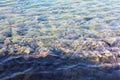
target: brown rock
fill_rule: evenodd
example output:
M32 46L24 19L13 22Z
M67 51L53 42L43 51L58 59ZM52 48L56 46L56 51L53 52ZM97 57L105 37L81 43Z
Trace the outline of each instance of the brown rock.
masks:
M116 38L105 38L107 39L102 40L110 46L115 44L117 40Z
M5 53L4 53L6 49L6 47L2 47L4 48L0 49L0 55L5 55Z
M38 46L41 48L45 45L41 42L38 42Z
M11 43L12 41L11 40L7 38L4 42L5 45L6 43L6 45Z
M37 56L42 57L46 57L49 53L50 51L46 48L43 48L39 49L38 53L39 55Z
M28 47L26 47L24 51L24 53L29 54L30 52L30 48Z
M11 49L10 47L9 54L13 54L14 53L14 49L12 47Z
M22 46L22 48L21 46L18 50L18 53L23 53L25 49L26 48Z

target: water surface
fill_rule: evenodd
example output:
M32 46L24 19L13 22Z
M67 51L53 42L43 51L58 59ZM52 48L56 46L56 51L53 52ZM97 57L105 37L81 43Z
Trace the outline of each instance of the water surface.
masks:
M0 79L3 80L108 80L116 80L120 77L119 72L120 74L119 67L119 58L120 46L119 44L120 40L119 35L120 37L120 0L91 0L93 1L87 0L1 0L0 3Z

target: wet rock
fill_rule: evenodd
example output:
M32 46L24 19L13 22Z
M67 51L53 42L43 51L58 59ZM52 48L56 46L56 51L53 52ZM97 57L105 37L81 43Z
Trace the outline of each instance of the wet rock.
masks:
M30 43L30 46L32 49L36 49L38 47L38 45L41 47L44 45L40 44L39 43L35 41L35 42L32 42ZM41 46L40 45L41 45Z
M1 48L6 47L2 44L0 44L0 49L3 49Z
M21 46L18 50L18 53L23 53L25 49L26 48L22 46L22 48Z
M98 58L102 57L102 53L101 55L99 51L93 51L94 55L95 56L100 57Z
M33 56L36 58L43 57L43 58L47 56L50 52L49 49L45 48L41 48L35 53L38 53Z
M39 43L38 41L38 45L41 49L44 45L44 43L40 41Z
M22 36L26 34L27 34L28 28L29 27L24 26L26 27L20 27L18 31L17 32L18 35Z
M84 50L93 50L97 48L97 45L96 41L92 40L94 41L85 41L85 42L82 47Z
M111 22L110 25L111 26L114 28L114 27L119 26L119 23L115 22Z
M42 57L46 57L49 53L50 52L49 49L45 48L41 48L39 51L39 56Z
M87 52L83 52L83 54L81 54L85 57L88 57L89 55L89 53Z
M99 38L97 35L93 34L89 34L88 37L91 38Z
M112 52L119 52L120 49L117 47L109 47L108 50Z
M41 17L37 19L38 22L47 21L47 18L45 17Z
M2 34L0 32L0 43L4 43L3 42L6 37Z
M69 50L71 49L61 48L61 50L67 54L69 54L73 52L74 51Z
M104 42L111 47L111 46L115 45L115 44L117 40L116 38L106 38L108 39L103 39Z
M56 55L62 55L63 53L64 52L60 49L52 48L50 48L51 53L55 54Z
M71 45L76 52L77 52L83 49L84 41L82 40L74 40L71 44Z
M12 37L12 30L10 28L8 31L3 33L4 36L8 37Z
M4 48L0 49L0 55L4 56L5 55L6 47L2 47Z
M32 48L30 48L30 52L33 53L36 51Z
M120 58L116 58L118 63L120 63Z
M7 45L11 43L12 42L8 37L4 42L5 45Z
M99 46L94 50L100 51L98 52L102 52L99 54L104 54L105 49L106 50L104 46Z
M78 45L83 43L78 40L74 40L72 44L71 43L72 47L76 47L75 48L78 46L80 46Z
M91 56L90 58L89 56L89 61L93 63L99 63L100 62L99 57L95 56Z
M85 21L89 21L93 19L92 17L88 17L84 18Z
M112 56L113 54L108 50L106 50L102 53L105 53L105 56L109 57L107 56Z
M27 54L35 52L33 51L35 50L29 47L21 46L22 47L18 48L18 54L23 53Z
M100 58L103 56L99 53L95 54Z
M109 56L108 58L111 64L112 63L116 63L117 61L115 56Z
M24 51L24 53L29 54L30 52L30 47L26 47Z
M11 48L10 47L9 54L14 54L14 50L15 49Z
M98 46L109 47L104 41L102 41L98 40L97 42Z
M74 40L79 39L79 36L77 34L71 33L67 35L66 34L65 39L70 39Z
M5 16L0 16L0 20L5 19Z
M110 63L110 62L107 56L103 55L102 56L100 59L100 62L103 63Z

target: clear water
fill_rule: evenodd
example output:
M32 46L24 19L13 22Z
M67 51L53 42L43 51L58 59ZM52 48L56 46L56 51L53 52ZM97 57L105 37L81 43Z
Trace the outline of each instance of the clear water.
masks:
M98 0L89 1L89 0L45 0L18 0L14 1L8 0L3 0L5 1L0 1L0 32L2 33L10 29L11 27L13 36L13 41L21 40L29 38L34 38L38 39L42 37L43 38L51 38L64 39L66 35L68 38L70 33L76 35L76 37L95 37L99 38L104 37L119 36L120 32L119 30L120 28L120 6L120 1L118 0L106 0L108 1L102 0L98 1ZM23 34L21 34L21 30L23 30Z
M105 61L97 63L98 58L94 57L89 57L97 53L107 53L106 50L111 53L115 54L120 52L119 44L120 40L119 35L120 37L120 0L0 0L0 80L116 80L120 78L119 72L119 68L120 62L118 58L117 61L118 63L114 62L114 57L105 58ZM43 57L45 53L47 47L50 51L49 56L45 57L46 58L34 56L37 52L39 48L41 52L43 49ZM25 46L26 51L24 50L25 53L30 53L33 57L28 58L28 55L25 54L23 55L16 51L21 47ZM11 39L13 43L7 45L2 42L7 39ZM87 58L79 59L81 57L82 52L86 54L82 56L91 55ZM112 45L112 41L117 38L115 45ZM30 42L29 44L25 45L18 42L26 42L24 43ZM42 42L38 44L33 42L37 40ZM34 45L39 45L43 47L40 47L34 48ZM109 39L105 42L101 41L101 39ZM33 49L33 51L29 52L28 47ZM92 64L90 60L95 58ZM94 45L98 45L97 48L90 48L96 46ZM107 44L107 46L101 43ZM99 45L100 42L102 45ZM67 54L70 52L70 55ZM68 56L66 57L66 53ZM96 43L94 44L91 43Z

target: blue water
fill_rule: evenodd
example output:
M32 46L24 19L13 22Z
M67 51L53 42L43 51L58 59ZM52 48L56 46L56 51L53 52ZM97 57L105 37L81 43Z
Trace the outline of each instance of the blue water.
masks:
M120 38L119 39L120 33L120 0L1 0L0 3L0 80L117 80L120 78L119 73L120 75L119 66L119 58L118 60L119 54L116 60L116 55L120 50L119 46ZM103 54L115 54L112 56L107 56ZM103 56L102 58L99 56Z
M87 38L88 36L89 38L89 34L91 34L97 37L105 37L118 36L120 25L119 18L120 20L120 11L119 0L109 0L107 1L103 0L99 1L95 0L91 1L87 0L76 1L72 0L43 0L18 0L14 1L8 0L3 0L5 1L0 1L0 24L1 33L4 33L8 29L9 31L10 25L13 31L12 34L14 35L13 40L13 41L21 40L24 37L28 38L32 38L34 34L36 39L40 37L48 36L54 38L60 38L58 39L64 38L64 36L69 34L69 32L71 32L75 34L79 37L86 37L82 35L85 34ZM17 32L17 30L18 32L20 27L26 27L29 29L28 30L25 35L18 35ZM109 34L105 33L107 32L111 32ZM115 33L115 35L111 34L114 33ZM14 36L16 39L14 40ZM5 28L3 27L4 25L5 27Z

